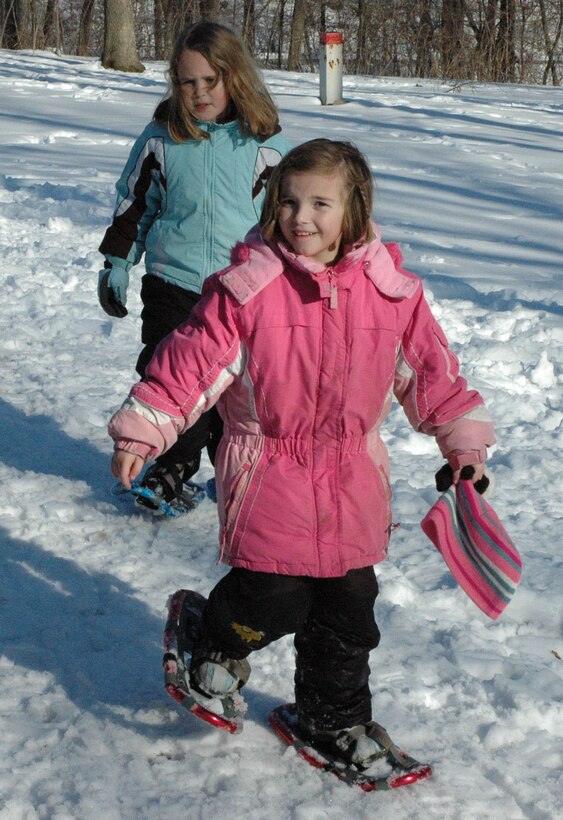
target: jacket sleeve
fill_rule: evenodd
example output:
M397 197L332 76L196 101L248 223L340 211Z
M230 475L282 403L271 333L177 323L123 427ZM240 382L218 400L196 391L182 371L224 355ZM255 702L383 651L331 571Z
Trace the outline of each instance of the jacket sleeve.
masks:
M245 365L245 346L241 344L235 316L235 303L222 286L216 275L206 281L203 297L191 313L189 320L174 331L161 342L146 370L144 379L134 386L128 398L110 421L108 430L115 443L116 448L135 453L145 458L159 455L170 448L181 434L195 423L201 414L211 408L236 377L243 372Z
M164 153L164 137L154 134L149 125L135 143L121 176L116 184L117 200L112 222L105 234L99 249L111 265L117 265L128 270L139 262L145 249L145 238L151 226L165 206L166 176Z
M415 299L415 306L401 341L397 357L394 386L394 391L412 425L416 430L435 437L442 453L454 469L467 465L486 461L488 447L495 443L494 428L480 394L469 388L465 379L460 375L458 359L449 347L444 332L432 314L420 287Z
M258 147L253 174L252 187L252 198L257 219L260 219L263 202L267 183L274 169L279 163L284 155L290 150L291 146L289 142L280 134L276 134Z

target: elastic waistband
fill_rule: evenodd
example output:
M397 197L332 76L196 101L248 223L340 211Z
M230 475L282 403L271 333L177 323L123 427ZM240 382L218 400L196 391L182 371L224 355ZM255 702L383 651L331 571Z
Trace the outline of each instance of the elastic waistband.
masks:
M222 434L227 442L239 446L267 453L285 454L295 456L306 457L316 450L323 449L332 450L347 454L358 454L367 452L368 436L349 436L342 439L333 439L310 437L290 437L280 438L250 434L235 433L225 429Z

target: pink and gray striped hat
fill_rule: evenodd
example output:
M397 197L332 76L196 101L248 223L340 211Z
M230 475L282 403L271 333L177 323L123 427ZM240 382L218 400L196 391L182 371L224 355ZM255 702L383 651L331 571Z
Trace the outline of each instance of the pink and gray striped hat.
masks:
M520 581L522 569L522 561L517 550L491 506L475 489L471 481L463 480L449 488L429 511L421 523L422 529L441 553L455 579L471 599L486 615L495 620L499 617L513 596Z

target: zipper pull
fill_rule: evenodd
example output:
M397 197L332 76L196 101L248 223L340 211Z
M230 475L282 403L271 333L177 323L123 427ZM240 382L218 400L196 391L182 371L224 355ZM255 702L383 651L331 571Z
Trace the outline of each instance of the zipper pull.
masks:
M338 291L336 286L331 284L330 295L330 308L334 310L338 308Z
M328 276L330 291L330 309L335 310L338 306L338 290L336 286L333 282L333 275L332 271L328 271Z

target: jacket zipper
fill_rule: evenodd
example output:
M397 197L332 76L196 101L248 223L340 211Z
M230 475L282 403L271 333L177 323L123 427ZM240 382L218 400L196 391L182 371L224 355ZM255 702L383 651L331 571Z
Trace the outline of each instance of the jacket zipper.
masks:
M334 282L334 272L330 267L327 272L327 275L329 283L330 309L335 310L338 306L338 290L336 285Z

